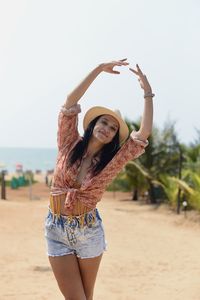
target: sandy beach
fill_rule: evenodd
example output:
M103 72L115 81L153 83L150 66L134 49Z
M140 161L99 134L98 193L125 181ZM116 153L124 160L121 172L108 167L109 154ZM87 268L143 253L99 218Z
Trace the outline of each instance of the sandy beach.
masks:
M130 201L131 197L129 193L111 193L107 192L98 207L102 216L106 233L106 239L108 243L108 249L104 254L97 279L94 300L176 300L200 300L200 221L190 220L190 214L186 219L183 213L178 216L164 206L158 208L143 204L143 205ZM1 238L0 257L0 300L47 300L63 299L53 275L46 254L46 244L43 236L44 226L44 219L47 213L48 199L48 189L42 181L32 186L32 200L29 199L30 191L28 187L15 190L7 189L7 200L0 200L0 216L1 220L0 233Z

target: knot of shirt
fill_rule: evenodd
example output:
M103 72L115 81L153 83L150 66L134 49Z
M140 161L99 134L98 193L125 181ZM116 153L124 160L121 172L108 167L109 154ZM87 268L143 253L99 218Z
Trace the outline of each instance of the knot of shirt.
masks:
M79 189L73 188L69 188L68 187L66 196L64 206L67 209L72 209L72 208L74 205L76 198L78 190Z
M74 206L78 191L80 190L76 188L71 188L67 187L61 188L53 186L51 188L51 195L54 196L65 195L65 198L64 207L69 210L72 210Z

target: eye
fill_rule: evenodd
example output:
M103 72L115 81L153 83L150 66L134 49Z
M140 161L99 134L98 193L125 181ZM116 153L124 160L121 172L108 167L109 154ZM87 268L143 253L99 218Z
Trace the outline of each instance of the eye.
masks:
M102 124L107 125L107 122L103 120L102 119Z

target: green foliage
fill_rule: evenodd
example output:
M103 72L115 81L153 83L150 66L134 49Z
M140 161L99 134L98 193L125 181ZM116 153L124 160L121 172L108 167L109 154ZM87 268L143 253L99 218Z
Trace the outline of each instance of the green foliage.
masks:
M198 172L198 174L192 170L186 169L183 173L183 178L184 182L187 182L191 190L191 193L188 193L188 202L191 208L193 208L199 211L200 211L200 176Z
M120 173L112 182L109 186L108 185L107 191L119 191L128 192L132 190L131 183L128 178L127 178L125 173Z
M194 191L194 192L189 198L189 203L191 207L199 211L200 213L200 192L198 191Z
M197 130L198 137L194 143L187 146L179 142L177 133L175 129L175 122L168 120L165 124L163 129L161 130L154 126L151 135L148 139L149 143L144 155L135 160L128 163L121 174L114 183L115 188L123 190L125 188L136 189L141 193L148 190L151 202L155 204L158 200L167 201L172 207L176 208L177 204L178 195L182 201L187 200L189 208L200 210L200 134L200 130ZM139 131L139 122L134 123L127 120L128 126L130 131L134 130Z
M176 207L178 192L178 188L177 183L172 179L173 178L164 174L162 174L161 176L160 174L160 178L162 185L163 183L163 188L167 197L167 199L171 206L175 208Z

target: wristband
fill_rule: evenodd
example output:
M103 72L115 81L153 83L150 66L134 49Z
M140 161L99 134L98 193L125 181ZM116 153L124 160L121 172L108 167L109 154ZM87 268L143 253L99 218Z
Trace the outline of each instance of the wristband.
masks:
M154 93L148 93L144 95L144 98L148 98L149 97L153 98L155 95Z

